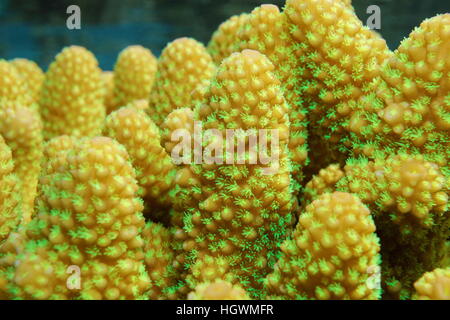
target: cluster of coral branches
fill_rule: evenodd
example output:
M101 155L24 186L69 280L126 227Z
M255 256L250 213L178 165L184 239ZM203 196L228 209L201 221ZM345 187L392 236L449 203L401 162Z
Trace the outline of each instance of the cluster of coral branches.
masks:
M348 0L287 0L283 10L267 4L221 23L207 47L191 38L180 38L168 44L158 59L144 46L129 46L119 54L113 72L101 71L94 55L78 45L62 49L45 73L35 63L22 59L0 62L0 299L450 299L450 217L448 203L450 180L450 14L443 14L424 21L392 52L380 35L361 24ZM172 135L180 129L192 134L196 120L206 129L278 130L277 163L176 163L171 155L178 147ZM191 145L218 142L206 135ZM269 175L263 169L276 166Z

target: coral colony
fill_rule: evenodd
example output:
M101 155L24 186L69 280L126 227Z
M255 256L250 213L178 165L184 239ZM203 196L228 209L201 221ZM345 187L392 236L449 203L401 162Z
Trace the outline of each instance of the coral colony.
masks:
M0 299L450 299L450 217L448 203L450 180L450 13L425 20L392 52L379 34L362 25L348 0L287 0L284 9L265 4L246 14L233 17L221 24L206 47L192 38L180 38L168 44L158 59L145 47L133 45L121 51L112 73L100 70L95 56L82 46L65 47L44 74L35 63L22 59L0 62ZM249 135L223 142L228 130L277 132L263 137L264 143L276 147L235 148L253 141ZM235 161L193 161L199 150L211 150L211 156ZM253 154L263 148L269 160L264 162Z

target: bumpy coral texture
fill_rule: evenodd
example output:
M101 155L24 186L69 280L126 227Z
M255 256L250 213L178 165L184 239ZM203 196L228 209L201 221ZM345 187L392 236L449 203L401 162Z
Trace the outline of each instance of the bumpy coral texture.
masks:
M62 166L66 160L66 154L78 143L78 139L72 136L63 135L54 138L44 143L44 153L43 160L41 164L41 176L47 176L47 169L52 169L53 166Z
M226 258L222 256L216 257L209 255L204 255L201 259L197 260L190 268L190 272L187 276L185 280L187 285L191 290L195 291L198 285L202 283L211 283L217 280L221 280L228 283L237 283L237 279L236 275L231 272L231 267L230 262Z
M110 137L115 139L125 147L130 155L133 165L136 170L138 183L140 187L139 195L144 198L150 209L155 214L156 207L163 208L169 207L171 203L169 192L173 186L176 173L175 167L170 157L160 143L161 140L158 127L153 122L144 111L131 107L124 107L110 114L107 118L105 125L105 134ZM166 222L169 217L158 217Z
M338 183L342 187L358 195L363 202L375 204L378 211L390 213L392 222L405 226L412 224L420 224L427 227L432 227L435 222L433 219L435 215L441 215L445 213L446 207L448 201L447 188L444 177L436 164L425 161L422 155L411 156L402 153L398 155L389 157L385 160L377 158L373 161L361 160L349 161L345 168L346 178Z
M72 46L64 49L50 66L46 74L40 101L40 108L44 129L44 138L48 140L55 136L67 134L77 137L92 137L100 133L105 115L105 107L103 103L103 87L101 79L102 74L97 61L93 54L84 48L76 46Z
M238 285L233 285L229 283L222 280L215 280L214 282L208 283L199 284L193 292L189 293L188 298L190 300L248 300L250 299L247 293Z
M72 149L77 144L78 139L72 136L63 135L51 139L44 144L44 150L45 164L42 166L44 170L50 161L56 160L56 158ZM42 174L45 175L45 172Z
M247 23L248 14L242 13L244 14L233 16L221 24L218 28L213 34L207 48L213 59L218 66L222 61L237 50L237 46L239 42L239 32L243 26Z
M316 171L335 161L343 161L346 153L346 148L351 148L345 128L350 125L349 121L356 108L356 100L368 91L373 78L380 74L382 65L391 55L384 40L376 33L363 26L351 7L340 1L314 0L287 0L285 12L290 24L291 35L295 41L294 49L298 59L298 67L296 71L297 84L296 88L303 96L303 104L309 111L309 123L311 150L318 151L311 154L311 171ZM343 145L335 145L339 140L343 140Z
M0 244L0 299L4 300L9 299L13 299L15 296L10 293L12 291L13 285L12 285L16 266L17 256L23 252L26 236L22 227L16 231L11 231L5 241Z
M174 253L171 247L172 236L169 230L161 224L151 222L147 222L142 234L144 241L144 259L148 272L150 280L150 283L148 291L148 298L153 300L168 299L174 298L169 290L176 280L176 276L174 272L173 262L174 258Z
M368 204L373 211L381 240L383 261L382 267L383 275L383 284L386 298L398 298L405 299L409 298L412 292L412 285L417 278L426 271L438 267L445 253L445 246L450 233L450 218L446 209L448 198L448 186L441 170L436 164L425 160L422 155L410 156L403 154L389 157L385 160L377 159L373 162L361 161L349 161L345 169L346 177L338 183L340 189L351 191L358 195L362 201Z
M24 106L33 106L33 98L29 91L25 78L21 75L18 69L14 67L14 65L4 60L0 59L0 108L3 108L5 102L10 102L14 101Z
M45 77L44 73L41 69L36 63L32 61L27 59L17 58L18 59L11 60L11 64L16 68L25 81L30 92L33 102L37 103L39 100L42 87Z
M301 104L301 97L297 94L295 89L296 77L296 67L297 61L293 46L293 42L289 33L289 25L285 14L280 12L277 6L265 4L253 10L248 16L245 23L239 32L239 42L237 46L238 50L249 49L257 50L268 57L275 67L274 73L280 81L285 98L289 104L290 108L289 114L290 120L290 131L289 148L291 153L292 169L293 173L298 180L302 179L301 168L305 165L307 158L307 153L306 110Z
M158 69L154 86L150 96L148 113L154 122L159 126L170 112L178 108L191 107L193 103L191 94L198 84L213 77L215 71L215 67L211 57L202 44L190 38L181 38L169 43L163 51L158 61Z
M135 100L148 99L154 83L157 69L157 60L150 50L138 45L134 45L126 48L120 53L114 68L114 110Z
M285 241L281 247L283 254L275 266L274 272L267 277L268 293L290 299L377 299L380 294L376 279L370 278L378 266L379 262L379 241L375 233L375 225L368 208L364 206L356 196L346 193L336 192L331 194L325 193L309 205L301 215L296 229L291 238Z
M450 300L450 268L439 268L429 272L425 273L422 277L415 282L414 285L416 291L413 298L419 300Z
M450 299L449 251L450 130L450 14L441 14L420 23L394 52L389 50L381 36L365 27L357 17L350 0L287 0L283 12L276 5L263 5L221 24L206 47L191 38L180 38L168 44L157 62L150 51L138 45L125 48L119 55L114 72L102 72L93 54L79 46L66 47L56 58L45 75L34 62L24 59L0 60L0 299L360 299ZM268 164L250 152L251 133L261 134L262 129L278 129L279 137L269 131L267 147L273 157ZM244 159L233 153L232 164L219 162L226 159L226 129L254 130L230 143L235 148L245 142Z
M338 190L354 193L370 208L374 215L381 241L383 284L386 298L400 298L405 299L410 297L413 283L423 272L438 267L444 258L447 239L450 234L450 221L446 207L448 200L448 187L442 172L436 164L424 160L424 156L410 156L403 153L385 158L381 156L371 161L364 158L356 159L350 158L342 171L338 165L332 165L323 170L308 183L305 190L305 203L315 199L323 193Z
M19 187L20 187L18 178L13 173L14 164L12 158L12 152L5 142L2 136L0 134L0 248L3 244L3 243L8 237L11 231L15 229L21 220L21 200Z
M350 6L341 2L288 0L285 12L291 24L291 36L298 42L295 46L298 59L298 89L302 94L309 111L309 127L311 154L311 165L307 171L307 177L329 163L336 162L343 166L347 155L351 157L347 162L346 177L340 184L341 190L357 192L362 201L368 204L374 212L382 245L384 298L408 299L411 295L413 282L424 272L438 267L444 255L446 240L449 236L448 191L449 171L448 167L449 149L448 60L446 56L449 44L449 14L439 15L425 21L406 38L395 52L389 52L384 42L379 36L363 27ZM390 157L393 153L400 155L404 159ZM346 179L353 180L344 188Z
M25 245L26 249L18 256L11 293L18 298L37 299L67 299L71 298L92 299L134 299L144 297L144 293L148 286L148 278L143 261L144 255L143 250L144 242L140 234L144 225L144 219L141 212L143 206L136 194L138 188L128 156L124 148L109 138L99 137L78 142L72 149L65 151L61 150L58 157L47 164L46 174L41 178L37 217L27 226L27 235L29 239Z
M253 50L245 50L241 53L235 53L223 61L207 95L207 103L196 111L195 118L203 122L203 146L215 146L217 153L225 161L227 157L217 139L206 133L208 129L217 129L225 138L225 130L239 128L243 130L273 129L279 133L279 147L272 150L273 158L267 165L260 162L251 165L248 159L242 164L237 163L238 157L235 152L232 160L235 165L216 162L211 164L193 165L184 168L177 174L178 193L175 197L178 215L174 215L173 223L184 227L176 233L176 238L183 241L183 249L185 253L178 256L177 261L187 267L204 262L207 256L218 258L224 258L229 266L229 270L251 296L261 296L262 280L276 261L279 243L284 240L287 230L292 224L291 212L293 199L290 188L290 175L287 155L288 131L288 106L283 97L279 82L273 73L274 66L266 57ZM268 149L275 137L268 135ZM237 144L233 140L231 146L235 149ZM190 285L194 287L195 279Z
M314 200L322 194L327 193L331 193L336 190L336 184L340 179L344 177L344 172L338 164L332 164L322 169L315 175L312 178L306 185L304 191L304 201L308 204Z
M20 180L20 191L23 202L22 204L23 218L25 223L30 221L34 211L34 202L37 192L38 177L40 172L43 152L42 122L38 113L36 110L14 103L7 103L4 108L0 109L0 133L4 138L6 142L11 149L14 161L14 172Z
M372 156L378 152L391 153L393 148L411 154L422 154L426 160L433 162L440 166L448 178L450 171L448 165L449 154L450 102L450 82L448 76L450 69L450 63L448 59L448 51L450 47L450 14L436 16L426 20L406 38L388 61L382 70L380 75L374 82L370 93L359 100L359 109L371 111L354 113L351 119L349 128L354 135L355 152L362 153L368 156Z

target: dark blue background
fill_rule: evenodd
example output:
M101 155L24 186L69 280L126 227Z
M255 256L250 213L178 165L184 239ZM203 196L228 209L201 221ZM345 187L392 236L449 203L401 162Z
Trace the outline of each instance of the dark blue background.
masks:
M159 55L167 42L182 36L190 36L206 44L219 24L232 15L250 11L255 7L263 3L272 3L282 7L285 0L184 0L58 0L54 1L42 0L0 0L0 58L10 59L17 57L29 58L39 63L45 69L53 58L64 46L74 44L85 46L96 55L102 68L106 70L112 69L118 53L125 47L132 44L140 44L152 50L155 55ZM424 19L439 13L450 12L450 1L442 0L353 0L357 14L365 22L368 16L366 9L371 3L381 6L382 32L391 49L395 49L403 38ZM82 30L67 30L66 25L66 8L72 4L80 5L82 13Z

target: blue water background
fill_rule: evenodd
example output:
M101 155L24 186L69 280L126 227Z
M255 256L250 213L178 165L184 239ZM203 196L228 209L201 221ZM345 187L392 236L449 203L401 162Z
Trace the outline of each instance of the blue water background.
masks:
M64 46L75 44L84 46L94 52L103 70L111 70L119 52L128 45L140 44L152 50L158 56L167 43L179 37L190 36L206 44L219 24L231 15L248 12L261 3L275 3L281 8L285 2L281 0L264 1L252 0L236 0L232 1L202 0L179 1L169 0L135 0L131 1L111 0L68 1L58 0L56 4L47 6L46 1L36 0L0 0L0 58L9 59L20 57L27 58L37 62L42 68L46 69L54 57ZM378 4L382 11L382 28L380 32L386 39L391 49L395 49L403 38L424 19L439 13L450 12L450 1L434 0L353 0L357 15L365 22L368 16L365 9L372 4ZM71 4L80 5L82 12L82 30L68 30L66 26L67 15L64 9ZM98 4L94 9L92 3Z

